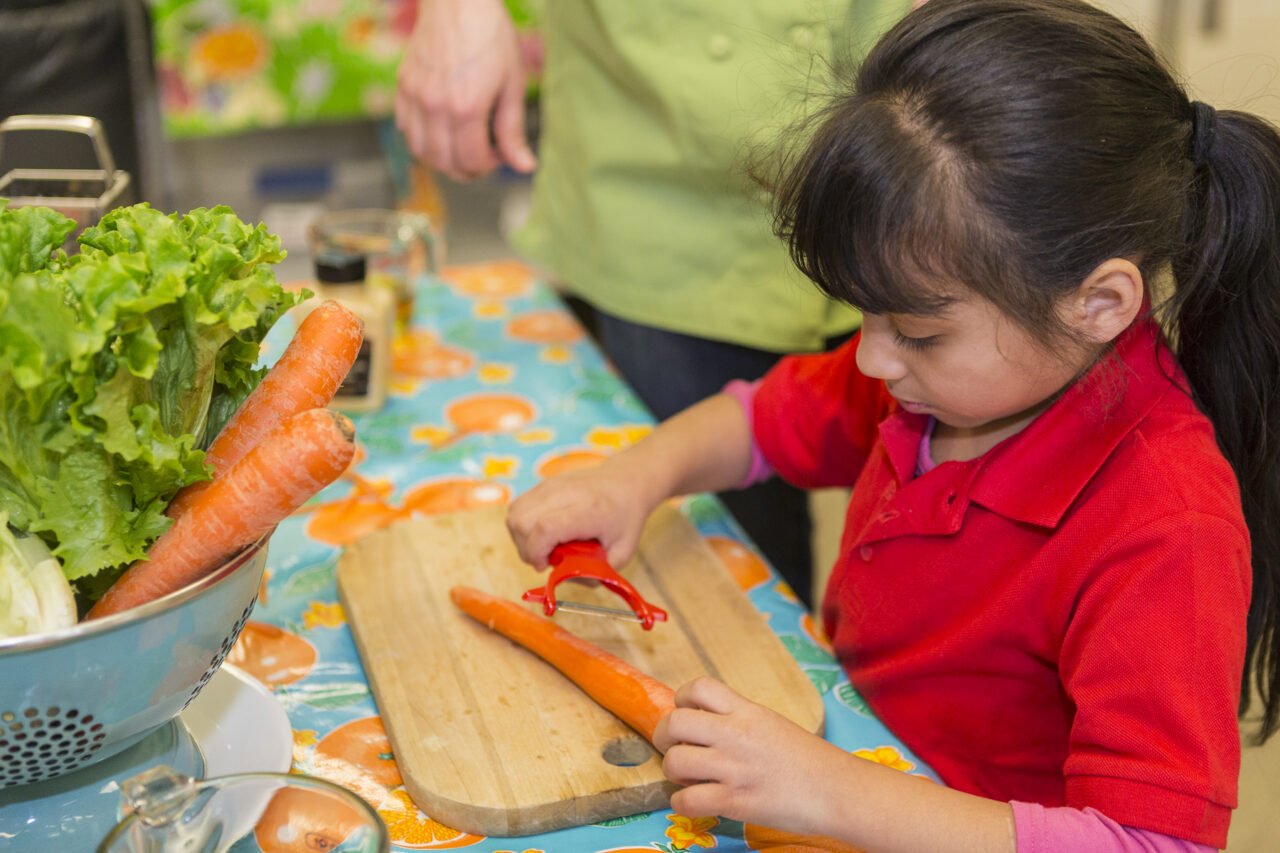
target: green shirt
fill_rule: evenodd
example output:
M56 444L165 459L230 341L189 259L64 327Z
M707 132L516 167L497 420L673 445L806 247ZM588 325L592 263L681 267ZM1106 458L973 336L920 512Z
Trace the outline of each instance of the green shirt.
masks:
M543 24L548 57L542 83L542 128L530 219L514 236L515 245L562 280L567 288L598 308L632 322L778 352L820 348L825 337L857 327L857 312L832 302L793 267L783 243L773 235L767 193L745 176L746 159L758 157L831 89L832 69L847 66L906 12L910 0L554 0L545 5Z

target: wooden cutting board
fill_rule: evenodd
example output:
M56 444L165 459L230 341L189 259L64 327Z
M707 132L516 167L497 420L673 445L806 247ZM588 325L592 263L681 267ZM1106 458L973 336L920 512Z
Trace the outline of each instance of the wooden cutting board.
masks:
M455 829L491 837L534 834L667 807L673 787L662 776L659 756L651 746L547 663L463 614L448 599L451 586L466 585L513 600L547 579L520 560L505 528L505 506L409 520L365 536L348 547L337 565L337 586L407 791L424 813ZM646 599L668 610L669 620L647 632L629 621L560 612L555 621L674 687L707 673L818 734L823 730L824 716L820 695L692 524L674 509L664 506L649 521L636 558L621 570ZM625 608L621 599L601 587L565 582L556 588L558 598Z

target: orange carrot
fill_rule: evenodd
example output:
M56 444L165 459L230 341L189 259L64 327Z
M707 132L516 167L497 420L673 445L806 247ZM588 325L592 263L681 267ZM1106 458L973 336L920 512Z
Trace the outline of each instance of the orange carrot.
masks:
M187 511L151 545L146 558L130 566L86 615L87 620L119 612L168 594L196 580L221 565L237 551L260 538L312 496L341 475L354 455L354 427L347 417L320 407L289 417L198 496Z
M363 320L337 301L327 300L310 312L297 329L285 351L233 415L206 451L206 461L213 465L215 479L232 466L283 420L299 412L328 405L354 362L363 340ZM169 516L176 519L191 506L197 496L210 486L211 481L200 481L189 485L179 491L166 510Z
M544 659L580 687L594 700L651 742L657 723L675 707L673 689L608 652L515 603L465 586L454 586L449 593L455 605L479 622L500 633Z

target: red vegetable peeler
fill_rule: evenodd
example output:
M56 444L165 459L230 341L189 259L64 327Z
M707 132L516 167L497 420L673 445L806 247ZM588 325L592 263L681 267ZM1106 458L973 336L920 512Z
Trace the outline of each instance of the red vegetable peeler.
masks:
M552 568L545 587L536 587L523 593L522 600L542 603L545 614L552 617L559 608L566 611L621 618L639 622L644 630L651 630L655 621L667 621L666 611L646 601L629 581L622 577L607 561L606 550L598 540L578 540L560 544L552 550L549 559ZM564 580L598 581L622 597L631 607L630 611L583 603L556 601L554 587Z

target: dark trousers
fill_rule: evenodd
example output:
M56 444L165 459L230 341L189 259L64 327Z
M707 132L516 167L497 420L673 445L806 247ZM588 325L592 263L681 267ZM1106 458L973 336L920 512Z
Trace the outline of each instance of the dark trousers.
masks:
M659 421L719 391L731 379L753 380L760 377L782 356L776 353L670 332L629 322L569 300L587 324L614 365ZM807 493L774 476L766 482L718 495L753 542L806 605L810 604L812 576L811 524ZM844 338L829 342L834 346Z

